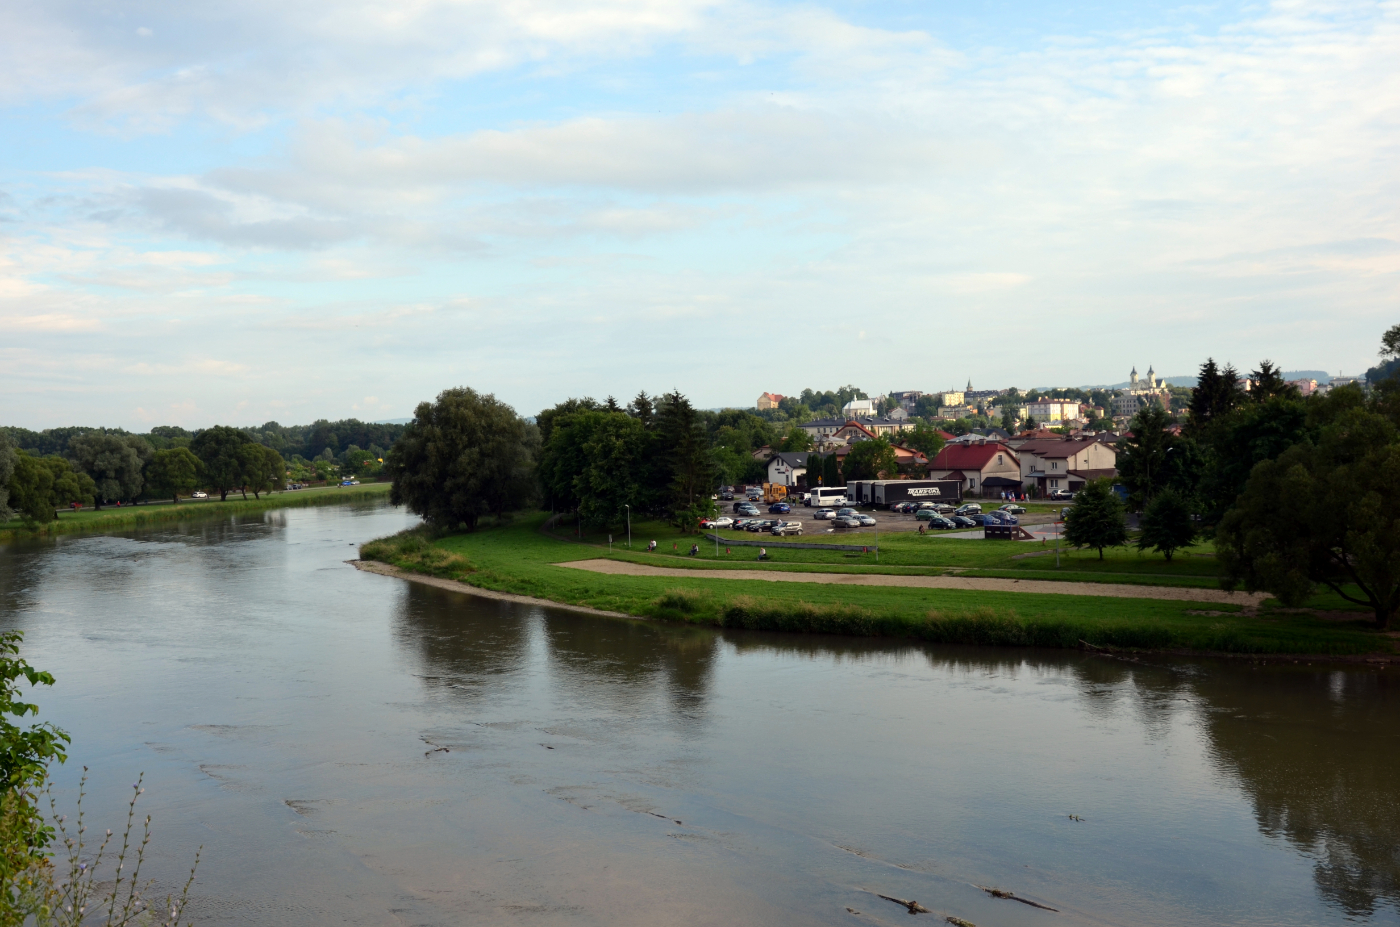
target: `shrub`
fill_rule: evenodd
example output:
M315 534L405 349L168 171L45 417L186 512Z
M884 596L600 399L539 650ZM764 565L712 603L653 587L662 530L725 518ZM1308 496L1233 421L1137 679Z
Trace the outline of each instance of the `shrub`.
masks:
M362 559L383 562L409 571L445 578L458 578L476 572L475 566L464 556L433 545L429 528L415 528L392 536L371 541L361 546L360 555Z

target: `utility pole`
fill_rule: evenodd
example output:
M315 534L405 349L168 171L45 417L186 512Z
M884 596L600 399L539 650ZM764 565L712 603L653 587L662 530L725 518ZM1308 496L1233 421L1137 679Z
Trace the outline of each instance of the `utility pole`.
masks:
M630 523L630 505L624 504L626 511L628 538L627 545L630 551L632 545Z

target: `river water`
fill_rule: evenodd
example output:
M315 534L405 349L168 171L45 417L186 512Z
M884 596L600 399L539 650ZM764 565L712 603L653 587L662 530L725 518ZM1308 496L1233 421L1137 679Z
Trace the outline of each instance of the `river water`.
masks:
M191 914L200 925L605 925L905 923L909 915L881 893L982 925L1159 925L1400 923L1400 709L1394 670L1192 662L1142 666L1070 653L920 646L896 642L730 633L608 619L474 598L353 570L354 545L412 523L404 512L381 505L287 510L247 520L0 547L0 625L25 630L27 658L59 679L39 696L43 714L73 734L72 758L55 776L59 801L70 810L81 765L90 766L89 821L114 828L134 777L146 773L141 805L155 817L149 872L167 886L204 847ZM1058 912L990 897L979 886L1006 889Z

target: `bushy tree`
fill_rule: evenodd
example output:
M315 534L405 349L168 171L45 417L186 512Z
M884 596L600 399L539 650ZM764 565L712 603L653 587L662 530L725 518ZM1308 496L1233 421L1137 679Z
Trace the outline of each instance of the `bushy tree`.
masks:
M283 486L286 476L286 465L277 451L263 445L250 442L241 446L237 453L240 471L240 483L245 499L247 491L253 491L256 499L260 499L260 494Z
M178 504L180 494L188 494L198 487L200 464L198 458L186 447L172 447L155 451L146 469L147 484L152 492L170 496L174 503Z
M133 442L126 439L136 437L106 433L91 432L74 438L68 444L67 456L94 481L96 488L95 503L100 510L102 501L132 500L141 493L143 486L141 454Z
M811 435L797 424L793 424L785 432L778 445L778 450L784 452L809 452L815 444Z
M1170 563L1175 551L1191 544L1197 533L1188 497L1169 485L1156 494L1147 505L1140 520L1140 533L1137 546L1140 551L1150 549L1163 554Z
M1114 491L1110 479L1105 478L1090 481L1076 494L1074 503L1065 514L1065 539L1075 547L1097 549L1102 561L1104 548L1124 545L1127 540L1124 505Z
M1117 465L1119 481L1129 490L1129 504L1141 512L1158 493L1169 487L1174 488L1184 496L1189 496L1200 477L1201 462L1199 449L1193 441L1172 434L1167 430L1173 423L1171 416L1155 402L1143 408L1133 417L1128 434L1117 442Z
M882 437L856 442L847 455L844 464L844 475L846 480L867 480L893 478L897 471L897 456L889 441Z
M243 485L240 449L251 440L239 430L228 426L216 425L199 433L191 442L190 449L200 461L204 480L208 486L219 492L221 501L225 500L229 492Z
M1197 436L1216 420L1230 413L1243 401L1243 394L1238 384L1239 375L1230 364L1221 369L1211 357L1201 365L1198 375L1197 384L1193 389L1189 406L1187 430Z
M53 488L53 472L37 458L23 451L18 451L15 457L7 492L11 503L27 525L46 524L54 519Z
M13 447L11 440L6 432L0 430L0 523L7 522L13 518L14 512L9 503L9 485L14 469L16 453Z
M385 470L392 476L391 502L404 505L432 524L449 530L462 526L474 531L483 515L492 514L498 517L527 505L533 493L535 456L538 449L538 432L509 406L492 396L461 387L443 391L433 403L419 403L413 420L386 458Z
M900 440L905 446L922 454L930 460L938 454L945 445L945 441L939 429L933 427L920 421L911 429L902 433Z
M1322 426L1318 442L1295 444L1276 459L1263 461L1254 468L1241 495L1219 525L1216 543L1224 587L1270 592L1290 608L1302 605L1320 584L1347 600L1371 608L1377 627L1388 628L1400 606L1400 450L1394 425L1383 415L1364 407L1357 396L1331 396L1313 409ZM1329 401L1340 398L1358 400L1351 403Z

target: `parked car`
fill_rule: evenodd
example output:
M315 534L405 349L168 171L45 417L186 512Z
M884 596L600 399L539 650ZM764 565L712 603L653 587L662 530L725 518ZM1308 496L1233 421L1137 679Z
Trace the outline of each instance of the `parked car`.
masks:
M751 502L759 502L762 498L762 491L749 491L747 494L747 499Z
M935 514L929 520L928 529L949 530L957 527L952 521L940 515Z
M950 514L955 511L955 507L947 503L937 502L923 502L919 504L919 508L933 511L942 514Z
M976 527L976 523L970 517L954 514L949 519L957 528L967 528Z
M751 532L762 532L768 530L777 525L782 523L778 520L761 519L753 521L747 526L745 530Z
M832 519L832 523L834 527L856 528L861 527L860 517L856 515L843 516L839 515Z
M838 517L845 516L857 516L859 513L853 508L845 507L837 510L836 514Z
M1027 510L1022 506L1015 504L1005 504L999 508L999 511L1003 511L1015 515L1025 514Z
M726 501L733 501L735 497L733 491L725 490L720 495L721 500Z
M873 526L877 525L877 521L873 516L866 514L861 514L856 516L861 526Z
M784 522L771 528L769 532L775 536L801 535L803 527L801 522Z
M979 513L971 513L965 517L977 526L984 526L988 524L998 524L998 519L989 514Z
M776 502L767 507L770 514L787 514L791 513L791 505L786 502Z
M800 499L801 503L805 506L810 507L811 505L811 493L802 493Z
M1071 500L1074 498L1074 494L1068 490L1064 489L1059 489L1050 491L1049 498L1053 500Z
M731 529L737 531L744 530L746 527L753 519L743 518L741 519L736 519L731 526Z
M836 514L834 510L829 508L820 508L813 515L814 519L823 520L832 519Z
M917 510L918 506L917 503L909 502L900 502L891 507L891 511L897 514L908 514Z
M932 509L920 509L914 513L915 519L919 521L928 521L941 517Z
M732 526L734 520L726 516L721 516L711 519L703 519L700 523L701 527L718 529Z
M955 510L954 514L965 516L981 513L982 509L979 503L967 503L960 506Z
M195 499L207 499L208 497L207 492L201 491L196 491L191 494L190 498Z
M746 502L736 506L735 510L738 514L748 516L758 516L760 513L756 506L750 503Z

